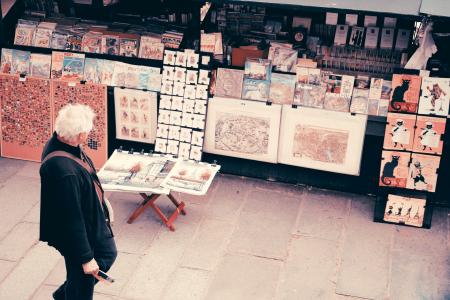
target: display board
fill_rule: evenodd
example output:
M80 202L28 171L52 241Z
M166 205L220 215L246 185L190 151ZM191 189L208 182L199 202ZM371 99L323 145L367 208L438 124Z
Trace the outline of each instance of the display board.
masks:
M59 80L52 80L52 94L54 107L53 114L53 122L55 119L60 109L69 103L77 103L90 106L94 111L96 115L93 124L94 125L92 130L88 137L87 144L83 146L85 151L92 160L97 168L101 168L106 161L108 156L107 113L107 91L105 85L95 84L84 84Z
M0 74L0 82L1 124L2 128L1 149L1 153L3 157L7 157L35 161L40 162L43 148L50 137L52 133L52 124L51 113L52 109L50 97L51 89L50 81L46 79L27 77L22 78L17 75L12 75Z

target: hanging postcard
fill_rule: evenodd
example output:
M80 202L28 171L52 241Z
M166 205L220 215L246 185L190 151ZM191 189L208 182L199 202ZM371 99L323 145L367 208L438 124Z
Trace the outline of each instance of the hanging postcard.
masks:
M430 117L421 116L417 116L415 136L414 139L414 146L413 151L417 152L435 154L442 155L443 141L443 137L445 133L446 122L446 118Z
M75 81L79 81L83 80L84 70L84 65L85 55L80 53L65 52L64 56L62 74L62 75L61 79L66 80Z
M385 130L384 144L383 147L385 149L398 150L406 150L411 151L413 147L414 134L416 119L416 115L404 114L392 113L388 113L387 118L388 123Z
M389 111L394 112L402 112L415 113L417 112L420 93L421 77L416 75L398 74L393 74L392 87L393 91L390 100Z
M426 203L426 199L406 197L402 196L389 194L388 196L388 200L385 207L385 211L383 219L386 222L408 225L416 227L423 227Z
M408 168L411 156L410 152L383 151L382 154L379 185L382 186L395 187L406 188L407 181L409 169Z
M293 99L294 95L296 80L296 76L287 74L273 73L271 80L269 98L272 103L279 104L292 104Z
M411 189L420 190L424 190L430 192L435 192L438 175L438 171L440 163L440 157L438 156L420 154L412 153L412 160L409 169L407 184L406 188Z
M215 95L218 96L237 98L241 98L243 81L244 71L242 70L230 69L218 68L217 73L216 85L215 90Z
M450 86L450 78L438 78L424 77L422 80L422 88L421 86L422 93L419 104L418 113L421 114L433 115L442 116L447 116L449 112Z

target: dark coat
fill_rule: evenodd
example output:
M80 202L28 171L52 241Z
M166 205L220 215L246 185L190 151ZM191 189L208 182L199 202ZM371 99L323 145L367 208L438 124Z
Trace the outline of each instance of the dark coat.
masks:
M40 240L46 242L60 251L63 256L68 257L83 264L94 258L93 250L97 242L113 236L112 231L104 213L105 209L98 198L93 181L93 177L86 169L70 158L56 156L49 159L41 165L40 171L41 181ZM60 150L68 152L80 158L82 154L80 147L74 147L59 141L54 133L52 138L48 141L43 151L42 158L54 151ZM92 161L86 156L88 162L93 166Z

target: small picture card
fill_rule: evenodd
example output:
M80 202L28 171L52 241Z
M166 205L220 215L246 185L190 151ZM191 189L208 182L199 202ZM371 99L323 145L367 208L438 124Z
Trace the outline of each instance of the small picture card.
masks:
M204 115L206 114L207 106L207 100L195 100L195 102L194 113L198 114L202 114Z
M192 134L192 139L191 143L194 145L199 146L203 146L204 132L200 131L193 131Z
M172 125L182 126L181 125L182 112L174 111L173 110L170 114L170 120L169 124Z
M168 140L167 143L167 153L177 156L179 151L179 141L175 140Z
M162 81L161 92L162 94L171 95L173 94L173 86L174 82L172 81Z
M182 122L181 126L190 127L190 128L193 127L193 122L194 114L190 113L183 113L182 118Z
M186 69L181 67L175 67L175 73L174 80L180 82L185 83L186 79Z
M172 97L172 101L171 110L183 111L183 97L175 96Z
M185 88L185 92L184 97L188 99L195 99L196 97L197 86L195 85L186 85Z
M189 68L198 68L199 64L199 54L198 54L194 52L186 52L187 61L186 66Z
M194 112L195 102L195 100L185 99L184 98L183 108L183 112L192 113Z
M377 16L366 15L364 18L364 27L367 27L376 26L377 20Z
M159 106L160 109L171 109L172 103L171 105L172 100L172 96L168 95L162 95L161 93L160 97L160 101Z
M446 118L433 117L421 116L417 116L416 127L414 141L413 151L417 152L433 154L441 155L443 147L443 141L442 137L444 136L446 128Z
M189 159L190 154L191 144L187 143L180 143L179 146L179 157L180 157L184 159Z
M168 81L172 81L174 80L175 72L175 67L169 66L165 65L167 66L163 66L163 71L162 80Z
M190 156L190 159L197 161L201 161L202 151L202 147L193 145L191 148Z
M209 85L210 81L209 74L209 70L199 69L198 83L201 84Z
M155 146L155 152L164 153L168 153L166 152L167 148L167 139L157 138L156 137Z
M174 82L173 89L173 95L182 97L184 96L185 88L185 83L181 82Z
M180 135L179 140L182 142L191 143L192 135L192 129L188 128L181 128L180 131Z
M187 56L185 52L183 51L178 51L177 54L175 64L177 66L185 67L186 65L187 60Z
M170 124L170 119L171 111L169 110L160 109L159 112L158 119L158 123L166 124Z
M201 65L204 66L209 66L209 65L211 61L211 57L208 55L202 55L201 60Z
M326 20L325 24L328 25L337 25L338 19L338 13L327 12L326 15Z
M206 85L198 84L196 90L196 97L194 98L201 99L207 100L208 98L208 85Z
M169 50L165 50L164 54L164 58L163 63L165 65L175 65L176 57L176 51Z
M162 124L158 124L157 128L157 132L156 134L157 138L162 138L166 139L168 138L169 126L169 125Z
M180 136L180 126L169 126L169 129L168 138L174 140L179 140Z
M197 84L198 78L198 71L196 70L187 70L186 77L186 84Z
M380 48L383 49L392 49L394 40L394 31L396 31L392 28L382 28L381 38L380 43Z
M193 117L193 121L192 128L201 129L203 130L205 126L205 116L203 115L198 115L194 114Z

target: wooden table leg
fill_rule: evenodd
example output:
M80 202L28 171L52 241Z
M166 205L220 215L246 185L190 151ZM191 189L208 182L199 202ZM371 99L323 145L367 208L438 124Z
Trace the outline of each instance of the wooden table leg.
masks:
M181 212L181 214L186 215L186 213L184 209L184 202L178 202L178 201L173 195L169 193L167 196L168 196L168 197L172 202Z
M144 193L140 193L141 196L144 200L132 214L129 218L127 222L129 224L133 223L137 217L139 217L145 210L147 208L153 204L154 206L153 202L161 195L159 194L153 194L149 196L148 195Z

